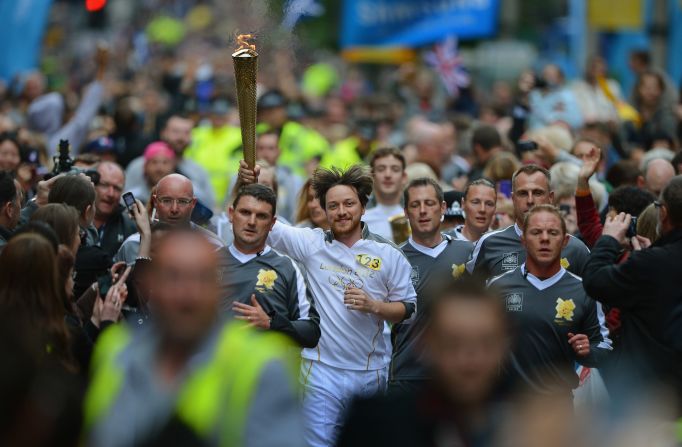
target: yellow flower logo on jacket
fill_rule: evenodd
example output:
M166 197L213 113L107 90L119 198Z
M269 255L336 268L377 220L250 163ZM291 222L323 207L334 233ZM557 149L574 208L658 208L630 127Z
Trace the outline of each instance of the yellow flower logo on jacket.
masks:
M260 286L269 289L267 290L272 290L274 286L274 282L275 282L278 276L274 270L270 270L260 269L258 274L257 279L256 287Z
M559 319L563 319L566 321L573 321L573 317L575 308L576 307L572 299L564 300L561 298L557 298L557 304L555 308L557 312L555 318Z
M452 264L452 274L453 278L457 279L458 278L464 273L465 269L465 264Z

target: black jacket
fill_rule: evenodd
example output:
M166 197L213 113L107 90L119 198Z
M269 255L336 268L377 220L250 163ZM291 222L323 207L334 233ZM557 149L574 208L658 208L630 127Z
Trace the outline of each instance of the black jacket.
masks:
M5 246L12 234L12 232L4 226L0 225L0 247Z
M115 255L123 242L129 236L137 232L136 224L127 216L127 209L120 204L117 209L103 226L99 228L99 245L111 258Z
M473 432L462 423L469 415L447 400L443 391L430 384L415 391L403 393L399 392L367 397L356 398L350 406L347 417L337 442L337 447L403 447L470 446L475 447L491 445L504 419L504 404L496 401L488 402L485 423Z
M682 391L682 327L679 323L682 318L682 229L678 229L663 237L648 249L633 252L627 261L615 265L621 250L619 243L612 237L602 236L595 245L584 271L583 284L589 295L607 305L620 308L622 312L622 331L621 342L612 356L611 370L621 379L626 374L625 383L640 383L653 385L664 381Z

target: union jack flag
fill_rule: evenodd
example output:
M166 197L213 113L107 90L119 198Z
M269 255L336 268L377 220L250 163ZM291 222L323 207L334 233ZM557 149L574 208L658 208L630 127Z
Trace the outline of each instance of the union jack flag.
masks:
M463 67L463 58L459 55L457 46L458 42L457 37L450 36L442 42L435 45L433 51L427 52L424 56L425 62L435 70L439 75L449 95L455 98L459 96L459 89L469 87L471 80L468 71Z

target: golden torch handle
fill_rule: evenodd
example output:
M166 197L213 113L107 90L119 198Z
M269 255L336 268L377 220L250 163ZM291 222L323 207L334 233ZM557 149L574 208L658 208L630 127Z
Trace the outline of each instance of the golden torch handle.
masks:
M256 121L256 115L257 111L256 100L257 62L258 54L255 50L255 46L247 44L244 39L252 37L248 35L237 37L240 47L232 56L235 74L237 99L240 121L244 159L250 168L255 167Z

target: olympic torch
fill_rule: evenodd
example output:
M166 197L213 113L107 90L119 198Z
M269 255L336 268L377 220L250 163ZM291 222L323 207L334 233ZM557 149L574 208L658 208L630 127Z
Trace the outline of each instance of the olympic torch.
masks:
M251 33L237 36L237 42L239 46L236 51L232 54L235 74L237 98L241 130L244 160L252 170L255 165L256 119L257 108L256 103L257 62L258 54L255 46L246 41L254 37Z

